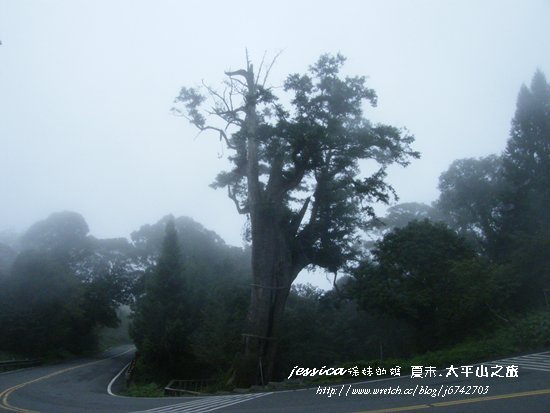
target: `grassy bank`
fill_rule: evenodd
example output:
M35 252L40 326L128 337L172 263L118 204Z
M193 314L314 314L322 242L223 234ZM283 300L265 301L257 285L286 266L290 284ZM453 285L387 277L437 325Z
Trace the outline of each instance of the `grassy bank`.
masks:
M390 367L401 366L401 374L410 372L410 366L431 366L442 368L452 365L460 365L483 362L534 351L541 351L550 349L550 310L541 310L513 318L507 326L502 327L479 338L466 340L451 347L419 355L409 358L390 358L383 360L363 360L347 363L343 367L350 368L357 366L360 370L369 366L373 368L381 367L389 371ZM344 377L349 380L349 375Z

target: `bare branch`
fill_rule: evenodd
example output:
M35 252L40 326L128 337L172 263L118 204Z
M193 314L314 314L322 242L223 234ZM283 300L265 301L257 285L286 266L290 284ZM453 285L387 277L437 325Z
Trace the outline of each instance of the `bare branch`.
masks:
M345 299L349 298L348 295L343 293L338 286L337 282L337 278L338 274L337 271L334 271L333 281L332 282L333 288L336 294L339 299ZM328 278L328 274L326 275L327 281L329 281L330 283L330 280Z
M237 76L241 76L245 78L246 80L247 76L247 71L243 70L245 69L240 69L240 70L228 72L226 70L225 74L230 77ZM245 83L244 86L247 86Z
M226 123L225 132L231 124L239 126L243 126L243 120L239 118L238 113L241 112L245 112L245 106L240 106L235 108L233 104L232 98L234 87L232 82L228 82L229 92L227 86L224 90L223 94L221 94L203 81L202 84L212 99L214 103L211 110L205 110L210 115L215 115L223 119Z
M249 87L248 86L248 85L239 79L234 77L233 77L235 72L226 72L225 74L229 76L231 81L234 82L238 83L245 88ZM231 74L232 73L234 74Z
M207 125L203 126L196 123L193 118L184 113L183 111L176 108L172 108L171 112L175 116L183 117L189 121L199 129L199 134L207 130L211 130L215 131L219 133L219 139L224 140L228 148L235 150L237 149L235 145L231 144L228 137L226 132L227 128L230 124L240 124L241 121L237 122L235 119L227 122L228 124L225 130L212 126Z
M231 108L225 111L223 110L219 110L214 108L214 111L211 111L208 113L217 115L221 117L229 115L232 115L235 119L233 120L241 120L236 115L240 112L244 112L245 108L244 106L241 106L235 109L231 109Z
M335 270L334 275L333 282L333 286L336 290L337 288L337 273Z
M218 132L220 140L222 140L223 139L228 147L228 148L236 150L236 147L230 143L230 142L225 131L219 128L211 126L205 126L201 128L199 128L201 132L205 130L213 130Z
M264 66L264 63L267 51L264 51L260 65L258 71L255 81L255 84L259 84L258 83L260 76L261 73Z
M234 86L233 82L229 82L230 89L229 94L229 104L231 108L234 108L233 99L234 90Z
M220 102L226 107L227 111L231 111L231 109L226 100L225 96L220 95L219 92L216 91L208 85L203 81L202 83L208 92L212 97L216 97L218 99L214 101L216 102ZM225 95L225 90L224 93Z
M272 60L272 61L267 69L262 83L262 87L265 87L266 82L269 76L269 74L276 61L281 54L282 54L282 50L278 52ZM263 64L263 59L262 62Z

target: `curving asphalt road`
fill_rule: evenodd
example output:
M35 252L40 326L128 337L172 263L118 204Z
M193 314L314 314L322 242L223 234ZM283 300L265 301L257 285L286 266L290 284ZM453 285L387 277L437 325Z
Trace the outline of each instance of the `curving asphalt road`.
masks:
M423 411L427 413L472 412L505 413L530 412L539 413L550 412L550 352L485 363L490 373L497 370L497 365L518 365L518 377L499 377L477 378L463 375L446 377L448 370L443 370L432 373L432 377L412 378L408 376L330 386L320 386L302 390L220 396L165 398L132 398L109 395L106 389L112 380L130 360L134 350L132 346L123 346L111 350L95 358L83 359L61 364L45 366L0 374L0 412L5 411L24 413L136 412L159 413L194 413L215 411L226 413L272 412L299 413L306 412L379 413ZM440 394L434 396L423 394L427 391ZM472 389L479 389L481 394L472 394ZM376 389L387 394L372 394ZM445 392L456 392L457 394L443 396ZM415 394L402 394L414 390Z
M131 360L134 350L134 346L122 346L111 349L97 357L93 358L75 360L70 362L15 371L0 374L0 411L8 411L24 413L35 412L51 413L106 412L127 412L170 404L169 400L128 398L108 395L107 386L116 374Z

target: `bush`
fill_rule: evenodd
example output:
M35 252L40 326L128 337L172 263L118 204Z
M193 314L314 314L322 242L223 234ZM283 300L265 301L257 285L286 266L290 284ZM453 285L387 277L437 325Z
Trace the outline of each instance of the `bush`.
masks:
M154 383L149 383L147 384L131 384L127 390L123 394L127 396L134 397L164 397L164 389L159 386L158 384Z
M536 350L550 347L550 310L544 310L532 313L518 321L511 330L511 335L514 345L520 350Z
M402 359L370 360L347 363L341 367L350 368L356 366L361 370L369 366L375 369L379 367L385 368L388 373L390 368L400 366L402 375L410 372L412 366L432 366L439 369L455 365L462 365L493 360L506 357L515 354L541 350L550 348L550 310L542 310L521 316L514 320L510 326L504 327L490 333L487 336L468 340L448 348L417 355L409 359ZM345 375L342 379L349 380L353 376ZM374 374L371 378L377 378Z

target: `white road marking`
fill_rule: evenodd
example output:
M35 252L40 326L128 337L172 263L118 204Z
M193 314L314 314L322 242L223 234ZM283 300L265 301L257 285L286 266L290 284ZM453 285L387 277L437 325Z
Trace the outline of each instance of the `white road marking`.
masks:
M540 353L503 359L490 362L483 364L494 365L516 365L522 368L527 369L541 371L550 372L550 352L544 352Z
M238 395L210 396L194 400L167 406L161 407L135 412L133 413L203 413L215 411L229 406L241 403L271 394L271 393L261 393Z
M112 396L117 396L112 391L112 386L114 383L122 374L128 367L131 363L131 361L124 366L116 376L112 379L108 385L107 390L108 394Z

